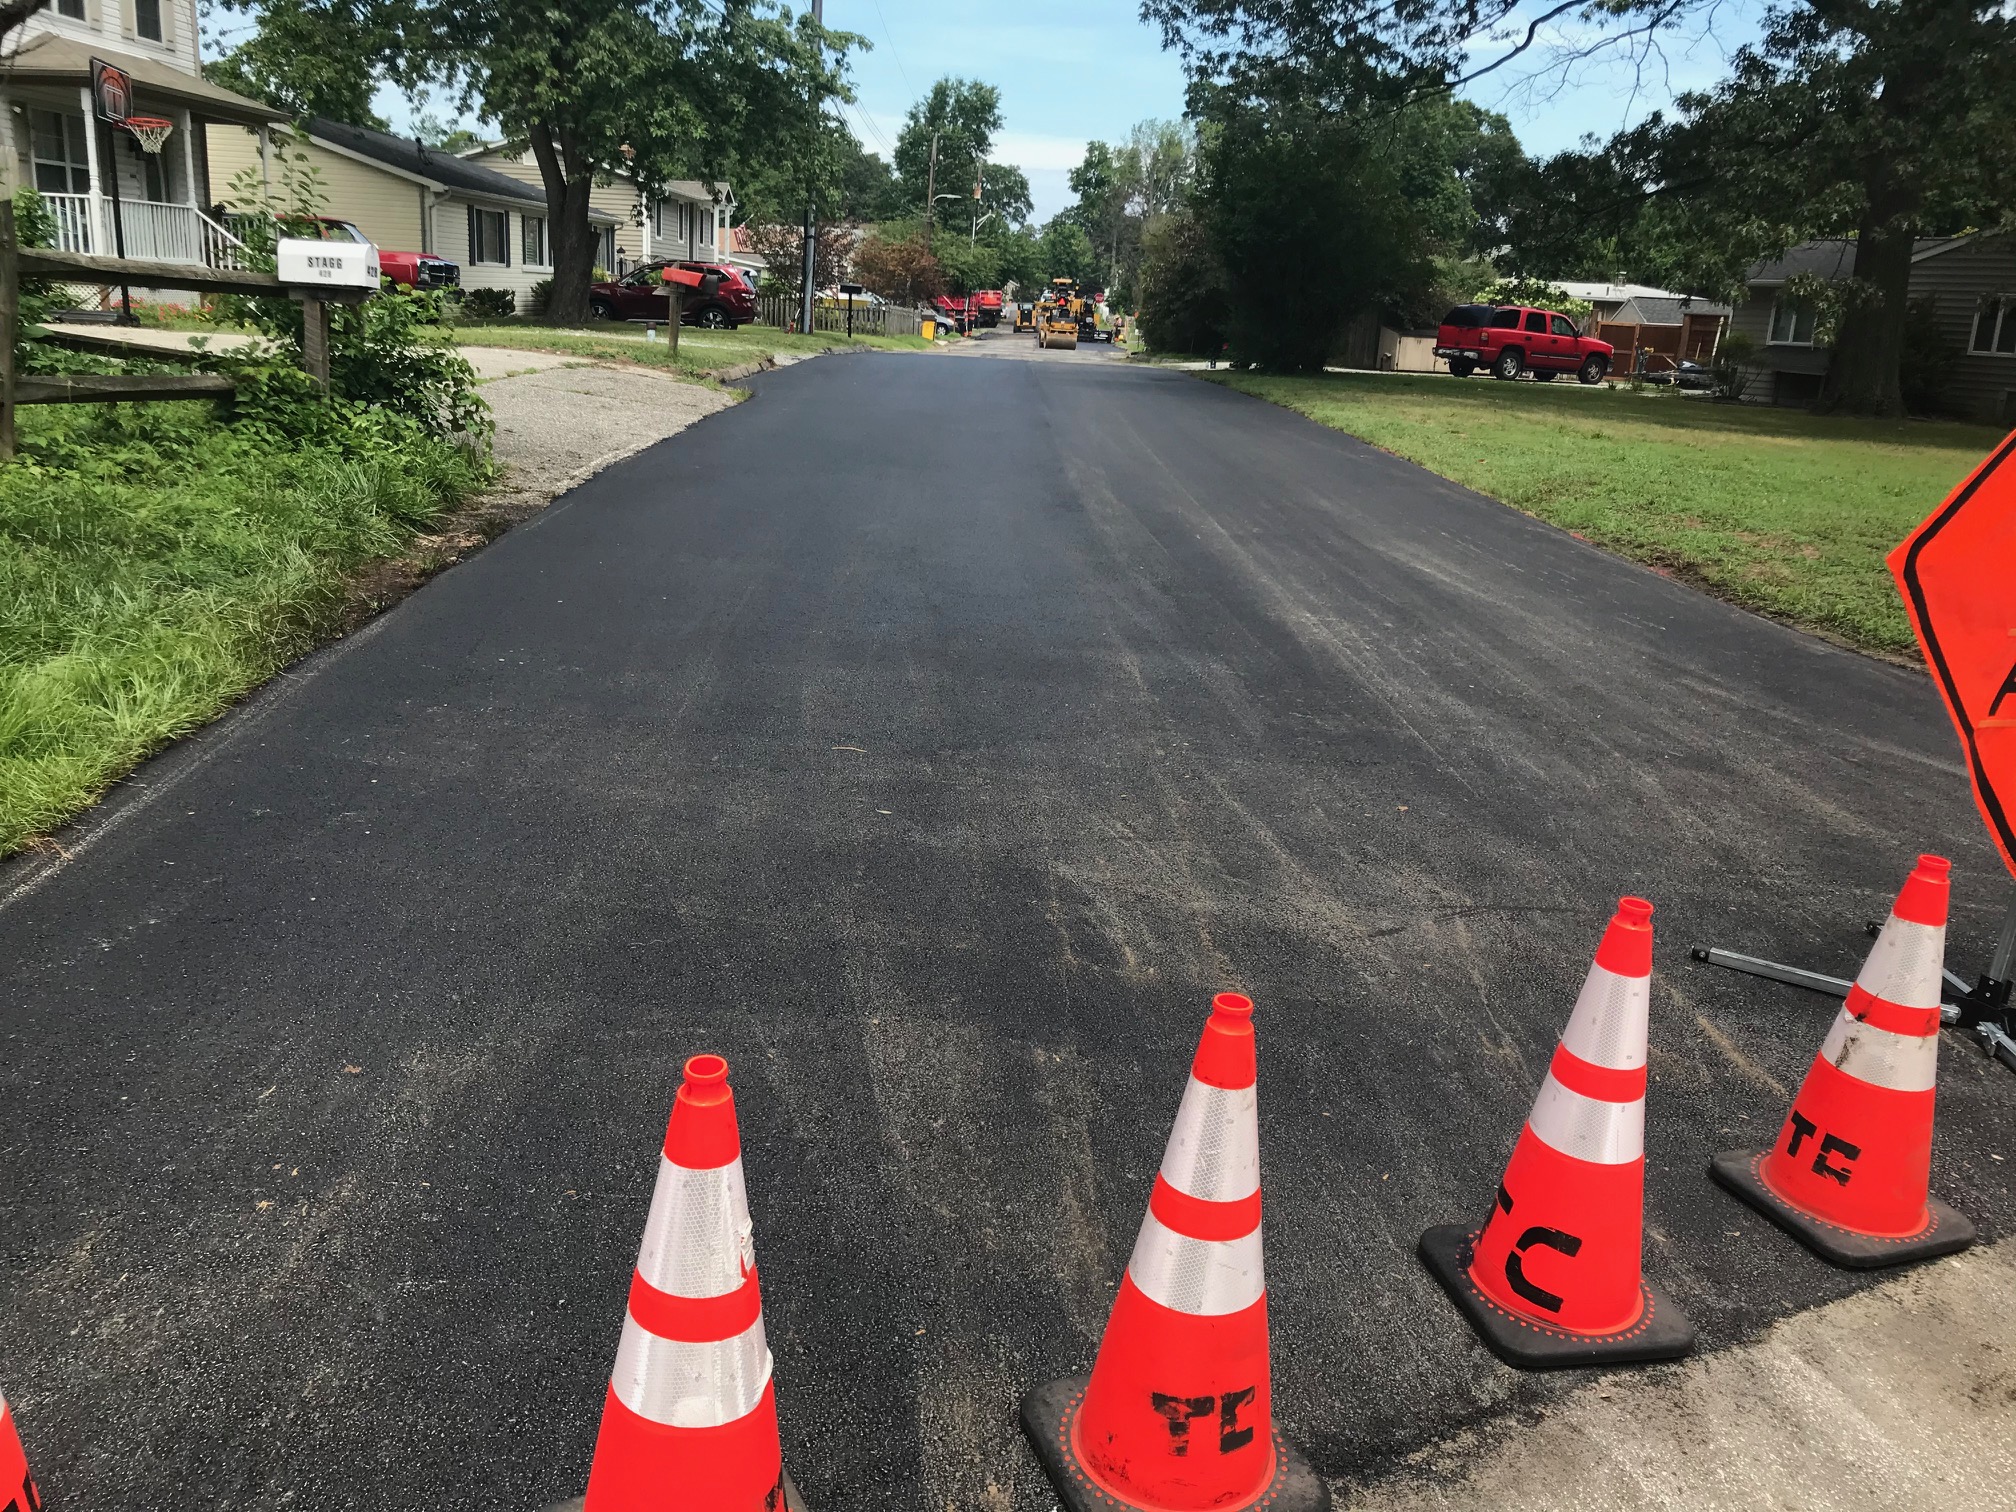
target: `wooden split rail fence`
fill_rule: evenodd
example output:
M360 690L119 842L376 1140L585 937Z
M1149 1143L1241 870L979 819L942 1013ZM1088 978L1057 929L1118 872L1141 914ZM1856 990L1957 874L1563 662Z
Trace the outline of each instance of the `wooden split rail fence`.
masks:
M273 274L184 263L113 258L18 245L12 203L0 197L0 461L13 458L16 447L16 406L53 403L93 403L232 398L236 385L227 375L207 373L127 375L20 375L15 361L20 315L21 279L46 276L63 282L300 299L304 306L303 369L323 388L330 382L330 309L333 304L361 302L371 290L286 283ZM110 355L176 363L201 360L202 354L149 347L107 335L67 333L47 338L58 345Z

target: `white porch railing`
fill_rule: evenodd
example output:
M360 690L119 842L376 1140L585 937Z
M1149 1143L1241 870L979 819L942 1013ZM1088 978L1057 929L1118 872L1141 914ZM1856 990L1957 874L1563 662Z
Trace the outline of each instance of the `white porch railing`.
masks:
M125 255L134 259L189 263L217 268L248 268L244 243L193 205L126 199L119 208ZM49 193L42 196L56 220L58 247L63 250L109 256L117 250L110 200L96 199L97 215L93 215L94 198L90 195Z

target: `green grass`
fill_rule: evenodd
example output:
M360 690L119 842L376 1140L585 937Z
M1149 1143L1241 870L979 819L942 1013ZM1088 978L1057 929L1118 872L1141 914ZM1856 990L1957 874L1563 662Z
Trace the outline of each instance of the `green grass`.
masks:
M20 413L25 461L0 471L0 855L11 852L85 808L106 786L168 740L194 729L328 634L344 608L346 575L369 559L399 552L447 505L479 483L479 466L447 445L410 435L363 446L259 445L206 420L191 421L191 405L54 406Z
M1762 406L1719 404L1677 395L1431 376L1278 377L1222 372L1213 379L1343 430L1634 560L1666 570L1730 601L1877 653L1915 658L1915 643L1883 558L2001 438L1995 429L1961 424L1829 418Z
M645 341L643 324L600 322L581 329L554 328L527 321L514 320L491 323L461 322L452 336L458 344L554 352L608 361L633 362L675 369L697 376L774 355L813 354L850 344L843 333L794 334L764 326L745 326L733 331L682 328L677 361L671 357L666 328L660 326L657 341ZM931 344L918 337L861 336L855 337L851 345L865 349L896 350L931 350Z

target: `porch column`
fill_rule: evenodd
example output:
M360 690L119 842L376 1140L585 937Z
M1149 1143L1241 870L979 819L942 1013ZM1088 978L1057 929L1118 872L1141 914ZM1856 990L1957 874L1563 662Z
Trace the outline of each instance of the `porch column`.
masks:
M272 194L272 148L270 124L262 123L258 129L261 171L262 195L270 208Z
M87 204L87 252L102 255L108 248L103 192L104 170L100 155L100 129L95 110L95 103L90 86L80 86L80 96L86 124L87 160L90 178L90 191Z
M181 114L178 130L183 139L184 191L185 202L193 206L206 215L208 207L199 198L193 137L196 123L193 110L185 109Z

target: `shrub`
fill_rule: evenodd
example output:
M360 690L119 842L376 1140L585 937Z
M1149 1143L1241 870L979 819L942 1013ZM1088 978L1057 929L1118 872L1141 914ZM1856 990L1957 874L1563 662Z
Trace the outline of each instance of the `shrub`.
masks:
M1217 354L1224 346L1226 315L1224 276L1201 225L1186 211L1152 220L1145 229L1142 244L1140 327L1147 344L1157 352Z
M503 318L516 314L516 294L512 290L493 288L476 288L465 291L464 306L469 315L481 318ZM547 280L548 291L550 295L550 280Z
M1756 355L1756 343L1747 333L1731 331L1723 336L1711 365L1712 394L1716 399L1733 402L1741 399L1748 390L1753 374L1747 364Z
M527 293L527 314L540 319L545 316L550 304L553 282L552 278L544 278L535 282Z
M1952 410L1953 363L1962 355L1960 349L1938 325L1936 302L1929 298L1915 301L1908 308L1900 364L1900 384L1906 409L1914 415L1942 415Z

